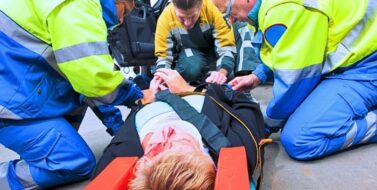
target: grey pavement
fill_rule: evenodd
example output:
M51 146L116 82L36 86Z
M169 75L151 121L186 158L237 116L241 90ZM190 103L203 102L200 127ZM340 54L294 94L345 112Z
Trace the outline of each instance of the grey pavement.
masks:
M274 142L265 146L264 176L261 190L357 190L368 190L377 189L377 149L376 144L366 145L333 155L319 160L302 162L291 159L285 152L279 141L279 134L272 135ZM111 138L105 131L105 127L101 123L94 115L90 109L87 113L81 126L79 132L83 137L93 151L98 160L104 148L109 142ZM271 86L261 86L252 90L252 94L258 99L263 111L271 97ZM0 162L18 157L17 155L0 145ZM84 188L88 181L81 182L61 187L54 189L63 190L78 190ZM128 114L127 108L121 107L124 117Z

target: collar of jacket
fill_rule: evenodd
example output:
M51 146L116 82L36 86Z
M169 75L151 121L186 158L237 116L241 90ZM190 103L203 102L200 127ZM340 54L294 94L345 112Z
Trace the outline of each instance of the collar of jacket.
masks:
M249 24L250 24L256 28L258 28L258 15L260 7L262 2L261 1L263 0L256 0L255 4L251 10L250 10L248 14Z

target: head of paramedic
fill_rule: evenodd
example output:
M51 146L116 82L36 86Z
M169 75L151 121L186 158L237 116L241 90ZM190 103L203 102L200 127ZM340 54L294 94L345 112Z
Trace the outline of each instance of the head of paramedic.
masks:
M202 0L172 0L172 2L174 6L175 13L179 20L184 26L187 29L192 29L195 24L199 18L202 5Z
M224 17L231 23L235 23L236 21L240 21L244 22L248 21L248 14L255 4L257 0L213 0L213 3L217 6L220 11L220 12L225 13Z

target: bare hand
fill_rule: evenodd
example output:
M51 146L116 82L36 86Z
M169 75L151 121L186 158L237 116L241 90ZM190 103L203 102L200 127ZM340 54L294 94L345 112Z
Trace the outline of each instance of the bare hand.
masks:
M226 74L222 73L224 72L216 71L212 71L210 74L210 75L206 80L207 83L212 83L223 84L225 83L227 79Z
M141 100L143 105L153 102L155 99L155 94L160 91L164 89L160 88L163 87L162 83L163 83L162 79L157 77L155 77L151 80L150 84L149 89L143 90L143 98Z
M167 88L168 87L164 86L164 82L163 81L160 77L156 76L151 80L150 84L149 89L153 90L156 93Z
M231 85L233 90L245 90L252 89L259 85L261 82L258 77L254 74L249 74L249 75L237 77L233 79L233 80L229 82L229 85Z
M159 77L163 82L163 84L169 88L170 92L175 93L186 92L190 91L194 91L195 87L190 86L182 77L176 70L167 69L165 68L160 68L162 69L158 69L156 73L154 75L155 77ZM162 87L161 84L160 87Z

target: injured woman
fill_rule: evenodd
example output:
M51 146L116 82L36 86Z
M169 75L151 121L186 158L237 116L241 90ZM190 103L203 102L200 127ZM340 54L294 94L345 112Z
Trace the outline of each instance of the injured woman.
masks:
M98 175L114 158L122 156L136 156L140 158L137 162L134 171L134 178L129 184L129 189L183 189L202 190L213 189L216 175L216 166L220 149L224 147L245 146L250 179L254 170L262 166L262 156L263 152L259 143L264 137L263 118L258 104L243 93L234 91L225 85L208 84L197 87L190 86L175 70L165 69L159 69L151 83L149 89L128 116L124 124L107 147L98 163L94 176Z

